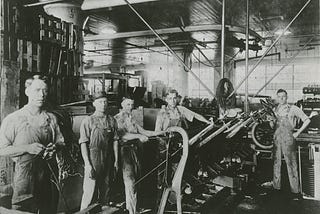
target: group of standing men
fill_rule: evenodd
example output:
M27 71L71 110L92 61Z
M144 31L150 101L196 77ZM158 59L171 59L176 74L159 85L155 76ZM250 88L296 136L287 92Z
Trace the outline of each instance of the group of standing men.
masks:
M191 122L194 118L207 123L211 123L200 115L191 111L186 108L181 106L177 106L177 92L173 90L166 95L166 99L168 106L161 109L157 117L156 126L155 131L149 131L142 128L133 118L132 112L134 105L134 101L129 98L124 98L121 104L122 108L118 114L113 117L107 115L107 98L104 92L95 93L93 105L96 109L94 113L83 120L80 129L80 140L82 155L85 162L84 192L81 207L83 209L89 205L93 200L94 194L97 198L94 201L98 200L102 205L108 202L110 179L113 168L119 169L119 158L122 171L125 189L126 203L126 208L130 214L137 214L137 193L136 182L140 172L141 165L139 161L138 151L141 144L147 142L149 137L163 134L168 127L175 126L182 126L187 120Z
M105 92L95 93L93 104L95 108L95 112L83 120L80 129L80 137L79 141L85 166L83 193L81 204L81 209L88 207L91 203L96 202L107 205L110 195L110 180L113 172L121 167L125 186L126 207L130 214L137 214L137 196L136 181L139 175L140 167L139 158L137 152L141 143L147 142L149 137L163 134L168 127L177 126L183 127L189 121L197 120L210 124L211 122L200 115L191 111L183 106L179 106L177 100L177 91L171 89L166 96L167 106L163 107L157 116L155 131L148 131L139 126L133 118L132 111L134 104L132 99L126 98L122 101L120 113L113 117L107 114L108 99ZM21 109L7 116L2 122L0 132L0 156L11 156L15 163L12 204L14 209L48 214L57 212L57 190L50 180L51 176L57 165L54 154L64 146L64 139L59 128L56 117L45 110L45 104L48 93L48 88L46 82L38 76L27 80L25 92L28 97L28 104ZM278 91L279 106L276 110L277 122L275 139L274 189L280 189L280 178L281 154L284 154L288 167L292 192L299 193L298 186L294 138L298 136L307 125L309 121L305 115L298 109L287 104L287 93L283 91ZM295 117L303 120L304 124L296 133L292 134ZM163 151L163 145L159 145L160 158Z
M191 121L195 118L207 123L211 123L203 117L183 107L177 105L177 91L170 91L167 95L168 106L161 109L157 118L156 131L148 131L139 126L133 118L132 112L135 102L129 98L124 98L121 104L122 108L118 114L113 117L107 114L108 99L105 92L99 92L95 94L93 104L95 108L95 112L83 120L80 127L80 137L79 142L84 163L84 171L83 194L81 204L81 209L85 208L96 201L104 205L108 203L110 198L110 183L113 172L121 167L125 186L126 208L130 214L137 214L137 189L135 183L139 176L140 168L138 150L142 143L147 142L149 137L163 134L166 129L171 126L182 126L186 120ZM12 209L23 211L50 214L56 213L59 193L58 189L52 181L53 174L57 173L59 158L56 154L65 146L64 138L60 129L55 115L47 111L46 104L48 93L48 86L45 79L35 76L25 82L25 93L28 98L28 102L23 108L8 115L2 122L0 130L0 156L10 156L15 163L13 187Z

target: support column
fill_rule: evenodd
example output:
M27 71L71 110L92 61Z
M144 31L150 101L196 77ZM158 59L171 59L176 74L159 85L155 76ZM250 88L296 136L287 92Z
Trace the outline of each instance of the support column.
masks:
M245 76L247 76L249 71L249 0L246 0L246 36L245 53ZM249 84L248 78L246 78L245 83L245 97L244 106L244 110L247 114L249 111L249 107L248 98L249 88L248 84Z
M224 72L225 52L224 54L225 50L225 0L222 0L222 19L221 24L222 22L221 27L221 79L224 78Z

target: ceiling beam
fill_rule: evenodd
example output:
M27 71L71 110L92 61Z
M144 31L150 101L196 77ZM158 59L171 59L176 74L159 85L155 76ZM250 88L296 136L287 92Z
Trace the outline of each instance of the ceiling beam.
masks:
M125 5L126 5L126 2L121 0L84 0L82 5L81 8L83 10L89 10L105 8L118 6ZM132 4L149 2L154 1L159 1L157 0L130 0L131 5Z
M149 36L153 36L154 35L152 31L150 30L145 30L143 31L122 32L111 34L101 34L97 35L85 36L84 39L85 42L94 41L108 40L124 38L139 37ZM187 26L184 28L184 32L188 32L209 31L221 31L221 25L219 24L212 24L208 25L205 25ZM180 27L171 27L173 28L156 29L156 32L161 35L166 34L168 34L183 33ZM226 29L230 32L236 33L240 33L245 34L245 28L243 27L234 26L226 25ZM249 33L252 37L258 38L262 41L262 37L259 34L252 30L250 30Z

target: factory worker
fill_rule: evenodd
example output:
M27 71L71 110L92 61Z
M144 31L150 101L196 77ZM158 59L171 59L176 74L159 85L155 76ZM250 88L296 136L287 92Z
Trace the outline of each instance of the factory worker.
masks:
M25 86L25 93L28 98L28 103L22 108L8 115L2 122L0 130L0 156L10 156L15 163L13 186L12 208L18 210L30 212L44 213L45 214L56 213L58 201L58 194L56 186L51 182L52 174L57 172L57 161L54 157L56 152L64 145L64 140L57 123L56 117L51 113L47 112L44 107L47 99L48 91L48 87L44 79L38 76L34 76L26 81Z
M187 121L192 122L194 118L204 123L211 124L211 122L203 117L203 116L194 112L190 110L185 107L178 105L178 92L175 90L170 90L166 95L167 106L163 107L159 112L156 120L155 131L163 131L170 127L177 126L184 128L188 128ZM169 185L167 179L173 176L171 171L164 173L165 165L164 165L158 169L158 189L163 189L163 185ZM158 147L159 152L157 158L158 162L162 162L166 157L167 148L164 141L160 141ZM160 196L161 190L157 197L157 203L159 203ZM175 167L173 167L168 170L175 170Z
M82 122L80 128L80 137L79 142L81 147L81 151L85 166L83 188L83 195L81 203L81 210L87 208L92 203L98 202L102 205L106 205L109 201L110 194L110 183L113 170L118 168L118 143L117 124L115 119L106 113L108 104L107 95L104 91L93 94L93 105L95 108L95 112L91 115L86 117Z
M210 121L206 119L201 115L194 112L190 110L185 107L178 105L178 92L175 90L171 90L166 94L166 98L167 106L162 108L158 114L156 120L155 131L163 131L170 127L175 126L183 127L186 128L187 126L187 121L188 121L192 122L194 118L202 122L209 124L211 123Z
M138 156L138 152L139 146L143 143L147 142L149 137L157 135L162 134L162 132L158 132L148 131L144 129L136 123L132 116L132 110L134 106L134 101L128 98L124 98L121 104L122 108L119 114L116 115L115 118L118 124L118 131L120 138L119 144L120 146L120 157L122 164L122 168L125 190L126 204L126 208L129 212L129 214L133 214L137 213L137 187L135 183L138 178L140 174L140 170L141 166L139 162Z
M277 94L278 106L275 108L276 122L275 124L276 128L274 135L274 142L273 155L274 161L273 174L273 186L275 190L280 190L281 186L281 160L283 154L287 167L288 174L290 185L291 191L293 194L293 199L299 199L300 196L299 191L299 183L298 176L297 157L296 152L297 146L295 140L303 130L307 127L310 122L310 120L301 109L294 105L289 105L287 102L287 92L282 89L278 89ZM302 126L296 131L294 131L295 124L299 119L303 122Z

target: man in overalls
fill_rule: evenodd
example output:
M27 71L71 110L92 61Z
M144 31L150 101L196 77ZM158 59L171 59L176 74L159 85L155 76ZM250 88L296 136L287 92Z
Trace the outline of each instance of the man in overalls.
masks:
M32 78L27 80L25 84L26 87L25 92L28 98L28 103L22 108L8 115L2 122L0 130L0 156L10 156L15 163L13 186L12 208L21 211L34 212L46 214L57 213L58 195L57 189L51 181L52 173L57 170L57 162L53 156L56 151L64 145L64 140L57 123L56 117L51 113L47 112L44 108L48 92L48 88L46 82L37 75Z
M298 176L297 157L296 152L297 146L295 140L303 130L307 127L310 122L310 120L301 109L294 105L289 105L287 102L287 92L280 88L277 92L278 105L275 110L276 118L276 129L274 135L274 148L273 152L274 164L273 186L275 190L280 190L281 186L281 160L283 154L287 167L288 174L290 185L291 191L293 195L293 199L299 199L299 183ZM294 128L298 119L302 120L303 124L298 130L294 132Z
M109 201L110 183L113 170L118 168L118 137L116 120L111 116L106 113L108 102L106 93L103 91L95 93L93 105L95 108L95 112L83 120L80 127L80 137L79 142L81 147L81 151L85 166L83 189L83 195L81 203L81 210L87 208L91 203L98 202L102 205L106 205Z
M162 132L157 132L149 131L144 129L140 126L134 120L132 116L132 110L134 106L134 100L125 97L121 104L122 108L120 111L120 113L115 116L118 124L118 132L121 140L119 141L120 145L120 152L122 163L122 168L124 184L125 188L126 208L129 212L129 214L133 214L137 213L137 189L135 183L140 174L140 170L141 166L139 162L138 156L138 152L140 144L148 141L148 137L154 136L162 134Z
M162 108L158 114L156 120L155 131L165 131L168 127L178 126L186 129L188 128L187 121L192 122L194 118L202 122L209 124L212 123L201 115L194 112L190 110L185 107L178 105L178 92L175 90L170 90L166 95L167 106ZM167 172L167 175L163 172L166 166L164 165L158 169L158 189L162 189L164 181L167 177L171 177L173 176L171 172ZM161 162L166 158L167 146L164 141L160 141L159 144L159 149L158 147L159 152L158 161ZM157 197L158 203L161 196L160 191ZM174 170L174 166L173 168L172 170Z
M185 107L178 105L178 92L175 90L171 90L166 94L166 98L167 106L163 106L157 116L155 128L155 131L163 131L170 127L175 126L177 126L187 128L187 121L188 121L192 122L194 118L195 118L200 121L205 123L210 124L211 122L203 117L203 116L194 112L190 110Z

